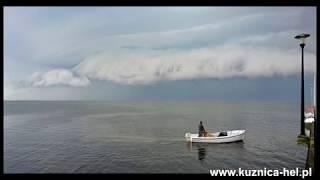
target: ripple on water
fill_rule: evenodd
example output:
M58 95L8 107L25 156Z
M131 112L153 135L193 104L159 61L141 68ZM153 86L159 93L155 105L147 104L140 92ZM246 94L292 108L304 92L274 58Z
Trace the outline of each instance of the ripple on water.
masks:
M296 144L296 135L299 130L299 122L294 119L298 111L294 105L289 104L285 106L276 104L268 105L250 103L246 104L207 103L169 103L163 104L151 103L133 104L91 103L67 104L44 102L27 104L30 108L26 111L19 105L20 110L12 110L4 116L4 173L11 173L208 173L208 169L236 169L240 167L250 169L260 169L265 167L271 169L285 167L294 169L295 167L304 168L307 151L305 147ZM243 143L217 144L189 144L185 142L184 133L197 131L197 122L202 119L207 129L215 130L224 128L249 130ZM46 113L32 112L32 108L44 108ZM15 103L11 103L9 108L15 108Z

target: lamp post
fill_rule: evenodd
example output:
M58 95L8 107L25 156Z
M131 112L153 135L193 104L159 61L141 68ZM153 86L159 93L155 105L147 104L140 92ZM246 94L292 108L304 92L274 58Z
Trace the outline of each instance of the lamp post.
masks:
M300 135L298 136L304 137L305 135L304 118L304 55L305 39L309 37L311 35L309 34L304 34L305 33L295 36L295 39L298 39L300 41L300 45L302 52L302 54L301 59L302 57L301 66L301 118L301 128Z

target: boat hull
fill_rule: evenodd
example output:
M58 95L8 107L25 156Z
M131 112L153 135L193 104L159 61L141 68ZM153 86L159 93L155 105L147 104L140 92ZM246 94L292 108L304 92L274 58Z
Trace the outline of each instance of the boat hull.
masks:
M227 136L220 136L220 137L217 135L221 132L213 133L211 134L215 137L199 137L198 134L194 134L188 133L185 134L185 138L187 142L202 143L227 143L234 142L243 141L245 137L245 134L246 130L235 130L231 131L227 131Z
M309 117L311 118L305 118L304 122L307 123L313 123L315 121L313 117Z

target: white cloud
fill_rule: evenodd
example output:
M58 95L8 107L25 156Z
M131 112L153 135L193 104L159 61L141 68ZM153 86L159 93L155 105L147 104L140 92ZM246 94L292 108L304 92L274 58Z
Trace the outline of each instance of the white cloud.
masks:
M58 69L50 70L44 73L35 73L27 80L30 85L37 87L64 85L78 87L88 86L90 82L88 78L106 80L122 84L146 84L160 81L209 78L252 77L294 74L300 72L300 52L297 43L293 37L298 33L303 32L310 33L312 37L307 45L305 68L307 72L314 71L316 48L315 41L316 37L315 18L315 8L235 8L230 9L220 8L171 8L167 9L133 8L124 9L114 8L81 9L73 8L59 9L51 8L45 9L5 8L5 24L6 54L27 63L33 62L37 64L52 65L63 67L79 64L72 69ZM143 47L132 51L128 51L120 47ZM150 49L172 49L167 51L154 51ZM104 51L108 53L93 55L97 52ZM196 47L216 46L209 48L196 48ZM10 66L10 72L15 73ZM310 49L313 54L307 53ZM118 17L116 21L113 17Z
M283 50L276 48L271 48L235 46L228 45L219 47L195 49L188 51L180 50L182 51L173 50L148 53L145 52L121 55L114 59L116 57L109 53L98 55L88 58L72 69L79 74L93 79L106 80L122 84L147 84L161 81L197 79L208 78L216 78L218 79L236 77L270 77L276 75L281 75L285 76L300 73L300 68L299 49L289 50ZM305 55L305 72L314 72L316 56L307 52Z
M43 73L35 72L27 79L27 83L29 83L33 86L38 87L44 87L58 85L64 85L78 87L82 87L87 86L91 83L90 82L87 77L83 76L78 76L74 73L66 69L56 69Z

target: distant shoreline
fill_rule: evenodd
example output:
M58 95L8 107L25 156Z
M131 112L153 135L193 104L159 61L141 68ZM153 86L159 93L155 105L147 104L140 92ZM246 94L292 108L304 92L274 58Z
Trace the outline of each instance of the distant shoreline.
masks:
M6 100L2 101L5 103L16 102L50 102L76 102L83 103L87 102L98 103L223 103L232 104L251 103L272 104L276 103L283 104L295 104L300 105L300 102L298 101L275 100L206 100L201 99L197 100ZM309 102L304 105L309 106Z

